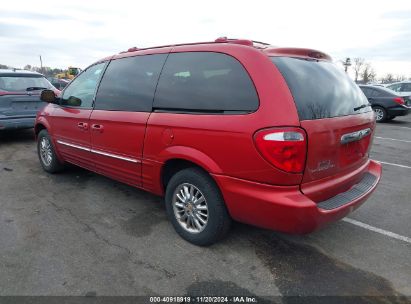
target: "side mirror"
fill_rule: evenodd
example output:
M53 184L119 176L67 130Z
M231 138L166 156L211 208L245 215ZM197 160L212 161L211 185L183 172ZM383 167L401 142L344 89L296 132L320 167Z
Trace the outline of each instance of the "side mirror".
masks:
M55 103L57 99L55 94L54 91L46 89L42 91L40 97L41 100L48 103Z

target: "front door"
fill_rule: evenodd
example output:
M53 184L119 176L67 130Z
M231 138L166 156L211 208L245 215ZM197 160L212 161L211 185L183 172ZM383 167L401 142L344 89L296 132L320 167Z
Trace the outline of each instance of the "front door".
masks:
M154 54L114 59L109 63L96 95L95 106L90 118L91 142L91 150L93 154L96 171L128 184L140 187L142 186L142 156L146 124L151 112L154 93L160 72L167 54Z
M62 158L67 161L89 169L93 169L92 155L91 153L89 120L92 110L93 101L97 85L100 79L105 63L99 63L90 67L69 84L67 88L63 91L60 103L55 107L51 121L53 131L52 135L58 151Z

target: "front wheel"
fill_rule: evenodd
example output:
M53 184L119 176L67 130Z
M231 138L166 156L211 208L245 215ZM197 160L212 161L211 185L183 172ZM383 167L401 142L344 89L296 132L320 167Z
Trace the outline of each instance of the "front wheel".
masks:
M382 107L378 106L374 106L373 109L375 113L376 117L376 121L379 122L384 122L386 121L388 116L386 110Z
M219 189L212 178L205 172L198 168L189 168L180 171L171 178L167 186L165 199L167 212L169 218L178 234L186 240L196 245L205 246L213 244L224 237L227 233L231 224L231 220Z
M63 165L59 161L57 157L50 137L46 129L40 131L38 135L37 150L39 159L42 166L44 170L50 173L55 173L60 171L63 169Z

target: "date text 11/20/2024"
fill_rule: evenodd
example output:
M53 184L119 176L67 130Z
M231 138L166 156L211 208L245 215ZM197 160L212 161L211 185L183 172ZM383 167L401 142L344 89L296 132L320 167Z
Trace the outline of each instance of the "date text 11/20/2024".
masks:
M256 297L244 296L233 296L229 297L223 296L175 296L163 297L157 296L155 297L150 297L150 303L258 303Z

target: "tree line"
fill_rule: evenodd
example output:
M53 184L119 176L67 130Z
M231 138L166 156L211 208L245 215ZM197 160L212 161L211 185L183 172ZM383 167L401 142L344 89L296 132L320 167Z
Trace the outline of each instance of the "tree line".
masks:
M391 73L388 73L381 77L377 77L377 75L374 69L370 63L365 61L365 59L357 57L353 59L353 67L355 79L354 79L356 83L362 83L379 82L384 84L389 83L397 82L407 80L407 76L401 75L395 75ZM408 79L411 80L411 78Z
M52 77L57 74L64 72L67 72L67 70L55 68L46 67L42 67L32 66L28 64L26 65L25 65L23 69L25 70L37 72L42 74L46 76L47 77ZM14 68L3 64L0 64L0 69L12 69Z

